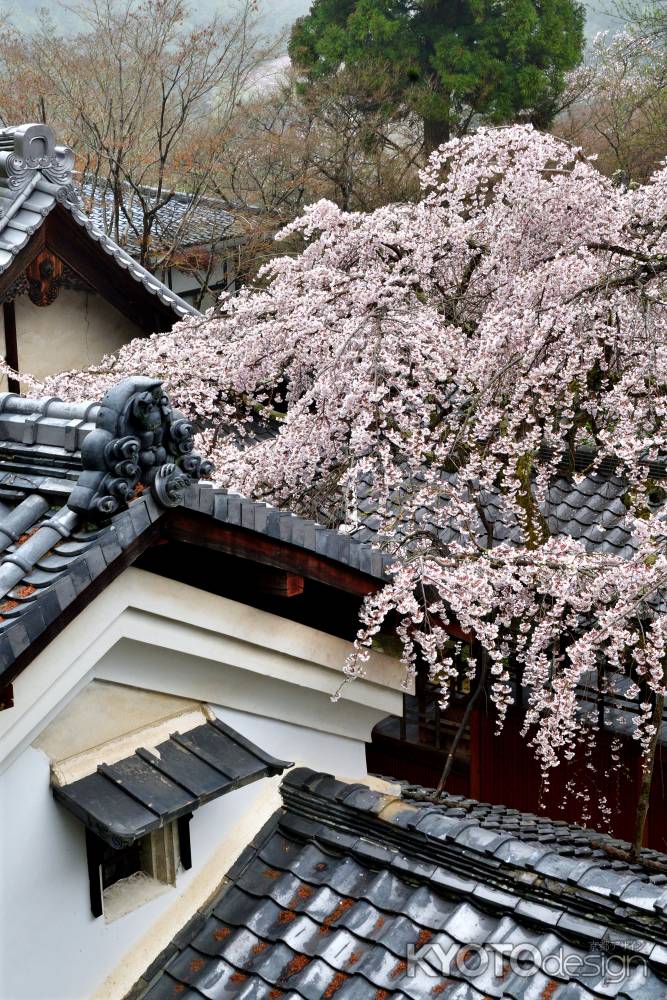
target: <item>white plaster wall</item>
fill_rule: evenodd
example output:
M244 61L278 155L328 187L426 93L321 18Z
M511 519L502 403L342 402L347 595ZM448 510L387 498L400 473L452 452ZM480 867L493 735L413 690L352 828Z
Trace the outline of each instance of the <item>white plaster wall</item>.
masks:
M176 887L109 925L103 918L94 919L90 913L84 827L51 797L49 782L49 762L43 751L30 747L0 777L0 801L4 804L0 831L0 886L2 913L0 943L0 997L4 1000L88 1000L120 965L155 922L174 906L243 815L252 814L268 778L202 806L194 815L191 824L193 869L178 876ZM360 776L365 772L363 743L217 706L216 714L275 755L287 755L312 767ZM234 858L222 859L209 886L212 892ZM103 1000L120 1000L127 983L117 993L109 985L102 987ZM161 942L156 942L155 955L161 950ZM265 819L257 815L257 829Z
M14 682L15 708L0 713L0 773L38 736L46 724L93 678L203 701L364 742L381 717L401 712L404 671L398 660L372 651L363 676L343 688L339 702L332 703L331 696L341 686L344 662L352 644L310 628L132 567L121 574L65 628Z
M140 329L98 294L63 288L54 302L46 307L35 306L26 294L15 300L18 351L20 370L40 378L66 370L82 368L98 361L106 354L114 352L131 339L141 334ZM3 350L4 357L4 322L0 310L0 324L2 328Z
M223 720L276 756L345 777L360 778L366 774L364 741L380 716L400 710L400 665L379 653L370 658L368 676L350 685L339 702L331 703L349 644L318 631L132 568L127 570L60 633L15 682L16 707L0 715L0 1000L120 1000L193 912L213 893L237 854L278 806L277 779L265 779L201 807L191 822L193 869L179 876L176 887L111 924L90 914L84 830L51 796L47 755L30 744L92 679L208 702Z

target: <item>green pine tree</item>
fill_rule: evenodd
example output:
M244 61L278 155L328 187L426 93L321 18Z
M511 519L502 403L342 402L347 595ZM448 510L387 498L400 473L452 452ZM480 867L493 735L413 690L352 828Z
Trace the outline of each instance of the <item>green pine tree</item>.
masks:
M374 78L386 94L388 83L396 106L419 115L424 122L424 145L428 152L453 135L462 134L478 122L499 124L521 118L546 129L558 110L566 73L581 61L584 42L584 7L578 0L314 0L309 14L295 22L289 48L291 60L311 83L339 72L342 67L361 70L368 79Z

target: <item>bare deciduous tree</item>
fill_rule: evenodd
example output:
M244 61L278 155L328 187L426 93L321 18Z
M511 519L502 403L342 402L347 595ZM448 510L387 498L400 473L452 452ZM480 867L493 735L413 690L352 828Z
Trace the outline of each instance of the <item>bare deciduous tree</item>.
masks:
M224 19L216 16L203 25L192 27L186 0L89 0L68 8L80 18L81 31L68 37L59 35L49 13L42 13L38 28L28 35L11 28L3 32L0 51L3 75L13 86L1 88L0 111L8 122L38 116L52 123L79 153L81 167L89 182L88 194L109 200L110 209L105 223L110 234L121 243L128 237L138 244L141 262L155 265L158 216L180 187L188 192L193 213L206 190L220 144L212 144L209 136L226 134L249 80L272 50L259 34L257 17L251 0L240 0ZM17 76L21 79L22 103L15 100ZM170 235L172 243L178 239L178 230Z
M575 98L565 114L561 115L554 130L559 135L581 146L590 154L597 154L599 168L608 175L616 174L624 181L645 182L667 155L667 48L652 35L644 34L636 24L632 29L612 37L600 36L593 43L591 57L585 66L573 75L570 82Z

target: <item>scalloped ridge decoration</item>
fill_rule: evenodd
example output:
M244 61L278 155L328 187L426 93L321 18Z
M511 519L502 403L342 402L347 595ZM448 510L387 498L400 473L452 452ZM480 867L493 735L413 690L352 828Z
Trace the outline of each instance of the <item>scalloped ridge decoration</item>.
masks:
M54 132L48 125L41 123L32 123L0 130L0 173L5 177L7 186L14 192L22 190L36 171L41 171L44 176L59 189L56 197L63 201L67 195L67 189L72 188L72 173L75 163L75 155L71 148L63 145L56 145Z
M107 392L101 402L96 420L96 428L85 438L81 451L83 469L68 502L70 509L92 520L109 517L125 507L139 488L149 489L158 503L165 507L174 507L182 502L186 487L211 474L213 466L193 451L194 437L192 424L180 413L173 409L160 380L137 376L122 381Z

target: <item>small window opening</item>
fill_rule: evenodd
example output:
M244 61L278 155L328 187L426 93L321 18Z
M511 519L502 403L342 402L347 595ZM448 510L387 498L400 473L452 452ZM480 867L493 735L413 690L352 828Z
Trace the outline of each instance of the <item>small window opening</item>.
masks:
M87 829L86 836L92 913L96 917L104 915L107 921L115 920L163 893L170 886L175 886L178 872L191 867L189 828L191 813L137 840L132 844L115 848Z

